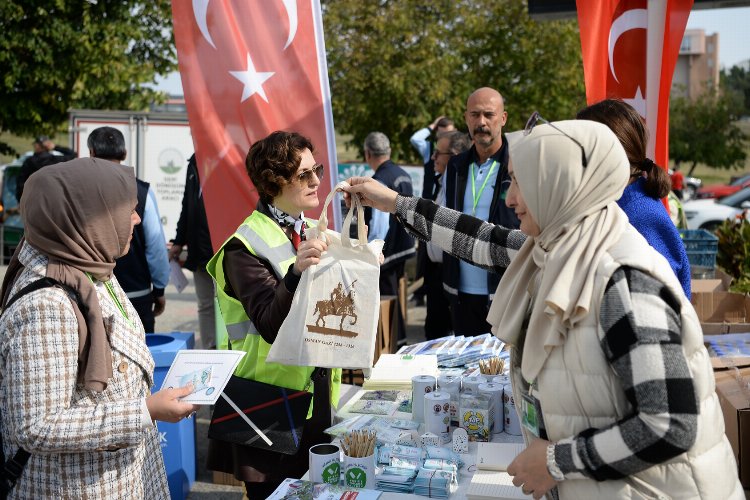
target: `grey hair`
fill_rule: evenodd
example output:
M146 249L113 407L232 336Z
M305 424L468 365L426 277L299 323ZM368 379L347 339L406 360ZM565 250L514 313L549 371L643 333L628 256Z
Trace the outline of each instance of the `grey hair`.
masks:
M467 133L456 131L451 133L450 132L449 148L450 152L454 154L454 155L462 153L468 150L471 146L471 141Z
M365 137L364 145L364 149L369 152L374 156L388 156L391 152L390 142L387 136L381 132L372 132Z

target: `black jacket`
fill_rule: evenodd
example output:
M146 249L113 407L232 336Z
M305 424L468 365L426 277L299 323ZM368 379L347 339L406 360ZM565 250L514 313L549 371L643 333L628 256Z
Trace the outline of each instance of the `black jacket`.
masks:
M500 169L497 176L497 181L493 188L493 194L489 216L487 221L511 229L519 229L520 223L513 210L507 207L505 203L505 197L511 181L508 171L508 145L506 137L502 134L503 145L491 158L498 161ZM449 161L445 175L445 181L446 206L463 213L464 199L470 165L478 160L475 145L467 151L453 157ZM460 271L459 260L445 253L443 263L443 283L445 291L452 295L457 295L460 281ZM488 273L488 289L492 295L503 274Z
M381 268L387 269L412 257L416 252L414 240L397 220L392 213L389 218L389 228L385 238L383 253L385 260ZM412 196L413 190L411 179L408 174L391 160L387 160L377 168L373 177L389 188L405 196ZM369 226L372 212L368 207L365 211L365 221Z
M193 154L188 162L186 183L182 203L182 207L176 230L176 235L172 242L182 246L187 245L187 257L184 267L194 272L198 267L203 268L213 255L213 251L205 208L195 156Z

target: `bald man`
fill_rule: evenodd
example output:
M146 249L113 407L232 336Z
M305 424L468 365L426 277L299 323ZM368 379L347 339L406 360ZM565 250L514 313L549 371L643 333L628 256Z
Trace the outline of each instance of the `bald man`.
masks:
M474 144L469 150L450 159L445 176L446 207L473 215L483 220L509 228L517 229L520 224L513 210L506 207L505 198L510 182L508 171L508 145L502 130L507 120L502 94L492 88L485 87L476 90L469 97L466 104L465 121ZM458 335L473 336L491 331L486 318L494 292L502 274L490 273L445 254L443 262L443 287L450 298L454 332Z

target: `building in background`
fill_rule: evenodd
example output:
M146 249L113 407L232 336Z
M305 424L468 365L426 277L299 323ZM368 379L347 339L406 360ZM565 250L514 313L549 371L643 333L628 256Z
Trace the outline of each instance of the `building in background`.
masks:
M718 88L719 80L719 33L707 35L703 29L687 29L682 41L673 77L673 92L677 95L686 95L689 99L694 99L709 87Z

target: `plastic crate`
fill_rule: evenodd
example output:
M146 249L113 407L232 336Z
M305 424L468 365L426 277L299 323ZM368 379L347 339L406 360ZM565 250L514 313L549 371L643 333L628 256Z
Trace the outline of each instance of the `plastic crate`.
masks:
M716 265L716 258L718 250L718 239L714 234L702 229L697 230L680 230L679 232L686 250L690 265L700 268L707 269L714 269Z

